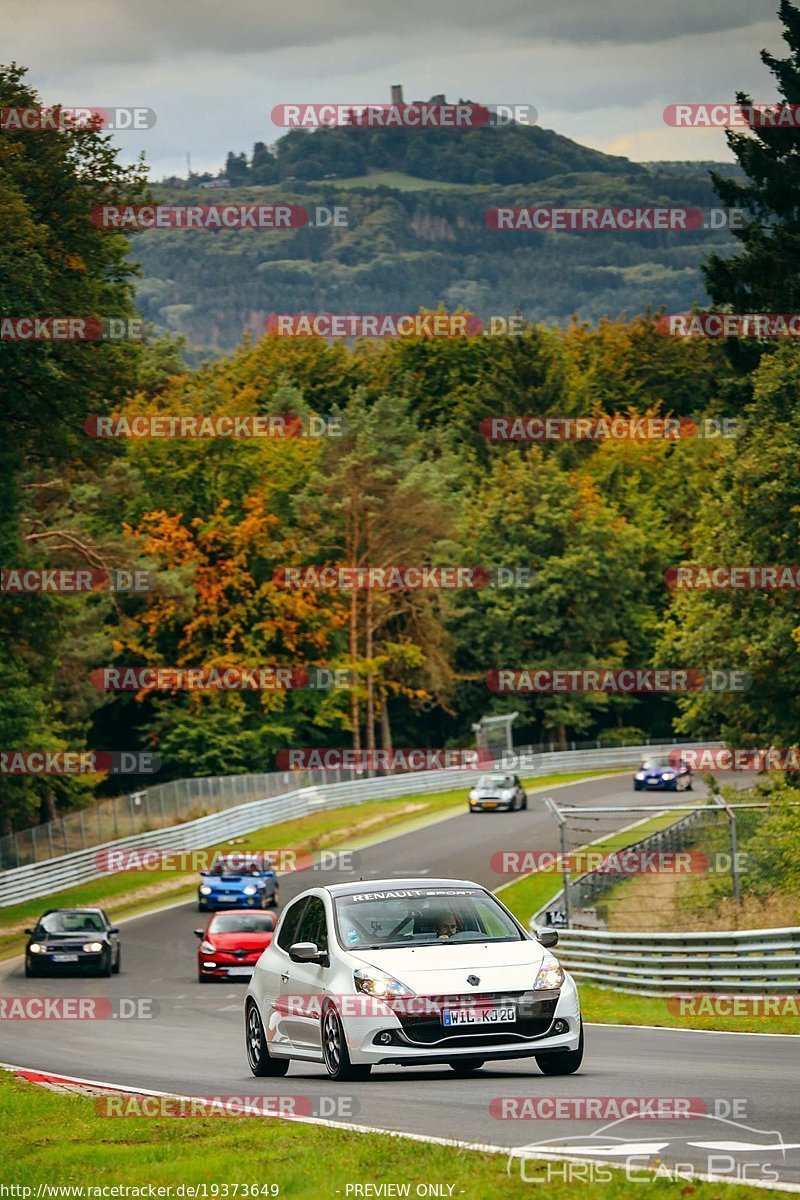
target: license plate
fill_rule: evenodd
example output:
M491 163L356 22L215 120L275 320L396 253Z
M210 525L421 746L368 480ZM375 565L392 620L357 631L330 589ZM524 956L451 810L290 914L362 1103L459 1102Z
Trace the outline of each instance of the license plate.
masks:
M497 806L496 802L484 802L482 807L489 808L496 808Z
M253 972L253 967L251 966L228 967L228 975L233 976L252 976Z
M79 957L77 954L52 954L52 962L77 962Z
M448 1027L465 1025L513 1023L516 1019L516 1009L514 1005L487 1009L474 1009L470 1008L443 1010L443 1025Z

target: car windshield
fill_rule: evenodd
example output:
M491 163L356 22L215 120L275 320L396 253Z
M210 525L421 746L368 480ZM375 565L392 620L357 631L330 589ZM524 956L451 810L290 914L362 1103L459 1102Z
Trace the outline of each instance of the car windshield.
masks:
M218 915L213 919L209 927L209 932L220 933L268 933L274 931L275 925L275 920L270 914L248 913L241 914L228 913Z
M368 891L336 897L334 903L338 938L344 948L355 950L408 947L427 945L444 946L451 943L524 940L520 930L512 919L492 896L478 888L420 888Z
M644 760L642 764L642 769L657 769L668 768L674 766L667 757L652 757Z
M512 777L500 774L487 774L480 777L477 787L482 788L511 789L514 785Z
M54 912L41 917L37 927L39 931L50 934L94 932L102 932L105 928L104 922L99 913L77 911L79 912Z
M208 873L210 875L219 877L224 875L243 876L259 876L263 872L257 864L232 864L225 860L218 860L213 864Z

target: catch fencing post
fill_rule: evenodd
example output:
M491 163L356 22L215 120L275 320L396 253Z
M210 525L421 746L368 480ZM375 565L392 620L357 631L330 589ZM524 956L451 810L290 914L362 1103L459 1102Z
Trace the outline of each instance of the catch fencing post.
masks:
M571 928L571 915L569 889L570 884L568 860L568 843L566 818L562 815L556 803L549 796L545 801L545 805L554 815L559 825L561 849L564 905L565 924L566 928Z
M720 794L715 792L714 800L724 811L728 820L731 861L731 870L733 895L736 904L741 905L737 836L736 825L736 815Z

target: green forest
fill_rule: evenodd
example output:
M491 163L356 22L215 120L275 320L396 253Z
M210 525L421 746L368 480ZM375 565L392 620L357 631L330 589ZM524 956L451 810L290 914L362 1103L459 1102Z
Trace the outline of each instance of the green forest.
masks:
M770 129L727 136L743 171L707 178L651 171L510 130L511 182L488 160L490 179L454 180L446 161L430 164L427 179L458 184L457 190L337 189L301 156L320 134L286 138L309 179L299 201L351 205L351 226L280 233L159 231L138 235L99 229L86 216L98 204L140 203L152 196L143 166L123 167L103 132L6 133L0 143L0 306L4 314L147 316L154 327L147 341L2 343L1 539L3 568L83 567L149 570L154 588L138 594L5 593L0 600L0 743L9 748L155 749L163 762L159 779L272 769L281 747L326 745L465 746L480 715L518 710L518 743L652 735L720 736L734 745L794 743L800 712L800 622L793 592L673 591L663 573L679 563L781 564L795 561L800 532L800 351L789 339L743 343L665 337L656 324L657 309L711 304L743 311L788 312L797 290L800 223L799 144ZM499 203L687 203L743 209L749 221L733 234L493 235L482 220L486 206ZM260 336L267 313L303 310L413 312L442 305L447 311L523 313L529 324L519 336L340 341ZM486 688L487 671L532 666L563 669L630 666L741 669L753 677L748 692L646 697L579 694L502 696ZM106 666L251 667L276 664L346 668L354 685L330 691L102 693L91 673ZM274 575L289 564L362 566L378 562L531 568L533 587L446 592L286 590ZM737 419L738 437L580 442L488 442L479 429L490 416L618 416ZM107 415L317 416L337 422L341 436L255 439L99 439L85 436L86 420ZM115 780L1 775L3 833L120 787ZM800 20L784 5L792 53L776 73L785 99L800 101ZM22 69L0 68L0 105L36 104ZM374 152L346 167L420 170L409 143L379 163ZM207 203L210 194L173 184L154 190L158 198ZM224 198L269 197L276 184L248 179ZM461 139L478 163L492 131ZM547 147L560 174L530 166Z

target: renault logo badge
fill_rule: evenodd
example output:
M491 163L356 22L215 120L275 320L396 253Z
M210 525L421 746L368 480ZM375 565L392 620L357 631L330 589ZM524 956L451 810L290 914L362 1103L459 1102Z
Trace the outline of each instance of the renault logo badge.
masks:
M467 977L467 982L472 986L478 986L480 983L480 978L473 974L472 974Z

